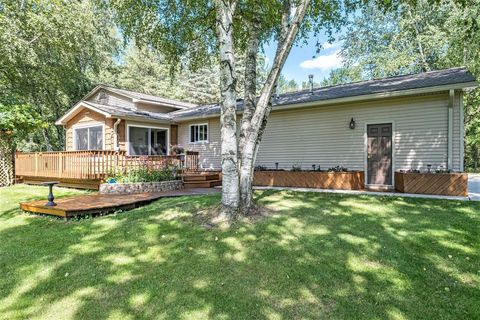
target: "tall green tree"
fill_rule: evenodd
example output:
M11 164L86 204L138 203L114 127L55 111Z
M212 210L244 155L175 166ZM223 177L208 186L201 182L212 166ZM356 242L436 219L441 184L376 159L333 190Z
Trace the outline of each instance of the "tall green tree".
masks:
M64 141L62 128L54 126L54 121L59 117L75 102L91 89L95 77L104 66L110 64L119 44L114 26L109 13L89 0L67 2L50 0L25 0L21 1L5 0L0 5L0 102L9 105L12 96L18 103L31 105L50 125L34 134L32 138L39 149L62 149Z
M344 66L331 70L329 74L326 78L321 81L320 86L324 87L328 86L332 86L349 83L362 80L361 70L357 67L349 67Z
M178 66L173 75L170 67L161 53L151 48L129 45L116 62L112 61L112 66L101 71L100 75L96 78L97 82L126 89L152 94L168 98L180 100L198 104L206 104L217 103L220 99L220 91L218 83L219 73L219 66L218 59L212 58L208 63L196 69L187 68L184 64ZM257 84L263 83L267 72L264 56L260 56L257 68ZM245 56L240 56L238 61L237 76L240 88L244 82ZM238 91L239 96L243 95L243 91Z
M277 81L277 89L279 93L284 93L289 92L296 91L300 88L299 87L298 83L293 79L289 80L282 74L281 73Z
M14 175L13 162L14 153L19 143L23 141L28 140L28 136L34 132L47 126L47 124L43 122L39 114L32 106L24 104L16 104L13 100L8 104L4 104L0 103L0 186L4 186L13 184Z

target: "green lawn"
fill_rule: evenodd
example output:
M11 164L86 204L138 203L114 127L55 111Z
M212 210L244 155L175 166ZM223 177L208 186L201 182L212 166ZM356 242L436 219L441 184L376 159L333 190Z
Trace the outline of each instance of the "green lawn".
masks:
M191 214L218 202L219 195L165 199L135 210L97 218L68 221L25 214L17 209L19 201L45 196L46 190L40 187L17 186L0 190L0 319L40 319L225 319L467 319L480 318L480 204L471 202L268 191L256 193L259 202L276 210L275 214L254 223L239 222L227 230L210 230L203 228ZM57 188L57 195L71 194L75 191Z

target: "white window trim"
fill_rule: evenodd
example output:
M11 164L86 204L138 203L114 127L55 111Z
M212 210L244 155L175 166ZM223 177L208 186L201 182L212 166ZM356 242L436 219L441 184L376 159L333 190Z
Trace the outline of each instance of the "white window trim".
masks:
M170 153L170 128L168 127L156 126L149 125L133 124L127 124L126 129L126 149L127 155L132 156L142 156L140 155L134 155L130 154L130 139L129 141L130 135L130 127L134 127L152 129L157 129L166 130L167 132L166 139L167 151L167 155L171 154ZM148 136L149 142L149 146L150 144L150 135L151 137L150 133Z
M365 122L364 131L364 169L365 187L381 187L394 188L395 184L395 172L396 168L395 153L395 148L396 126L394 120L387 120L389 119L384 120L380 119L379 121ZM367 156L368 150L368 125L384 124L388 124L389 122L392 126L392 185L374 184L368 184L368 154Z
M77 146L77 142L76 135L77 135L76 130L78 129L82 129L94 127L102 127L102 149L100 150L105 150L105 145L106 141L105 136L105 123L101 122L94 122L96 123L88 122L90 123L80 124L76 124L72 126L73 134L73 150L78 151L86 151L91 149L83 150L78 150Z
M207 123L196 123L194 124L190 124L189 127L188 134L188 138L189 144L199 144L208 143L209 141L210 133L209 128L209 124ZM201 125L205 125L207 130L207 139L205 140L201 140L193 142L191 140L191 133L192 127L197 126L203 126Z

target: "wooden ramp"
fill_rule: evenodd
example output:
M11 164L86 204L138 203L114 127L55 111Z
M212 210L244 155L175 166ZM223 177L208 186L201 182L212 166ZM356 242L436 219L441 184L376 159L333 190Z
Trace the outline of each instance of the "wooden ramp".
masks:
M217 193L221 190L209 188L195 188L197 189L180 190L151 193L112 195L97 194L91 195L82 195L58 199L54 199L58 206L51 207L45 206L47 199L20 203L20 208L24 211L41 214L53 215L59 217L68 218L78 216L102 214L110 213L119 210L130 210L147 204L160 198L184 196L187 195L201 195L206 194Z

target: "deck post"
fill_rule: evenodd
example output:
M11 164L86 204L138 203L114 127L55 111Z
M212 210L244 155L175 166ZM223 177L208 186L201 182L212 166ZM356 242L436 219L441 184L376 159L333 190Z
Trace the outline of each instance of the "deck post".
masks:
M63 164L63 156L61 152L59 153L58 154L59 158L58 165L58 172L59 178L62 178Z
M35 163L35 176L38 176L38 153L35 153L34 157Z

